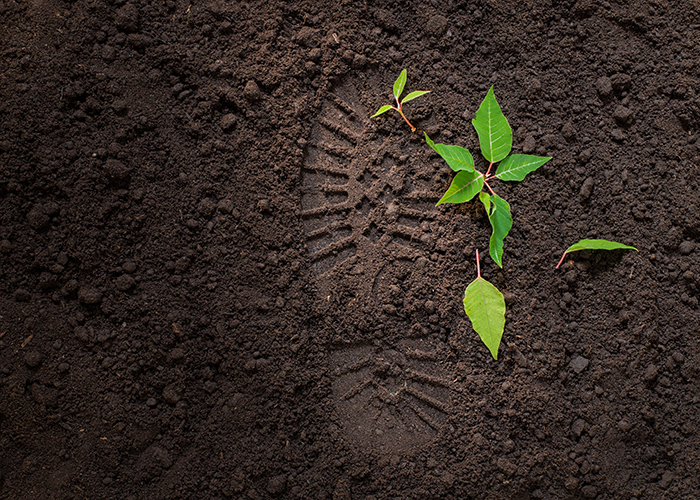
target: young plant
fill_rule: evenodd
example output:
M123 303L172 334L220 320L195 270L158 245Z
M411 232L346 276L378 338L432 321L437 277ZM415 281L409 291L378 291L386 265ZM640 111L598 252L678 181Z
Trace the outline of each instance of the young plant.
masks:
M492 229L492 235L490 241L489 253L498 266L502 268L503 242L513 224L509 204L495 193L489 182L494 178L504 181L522 181L526 175L545 164L552 157L543 157L519 154L510 154L513 140L511 128L495 98L492 86L472 121L478 135L481 152L490 165L484 174L476 169L473 157L467 149L454 145L436 144L425 134L426 143L445 160L453 171L457 172L449 188L437 204L450 203L462 203L470 200L478 194L486 210ZM491 169L498 163L495 173ZM485 185L489 192L481 191Z
M466 288L463 301L465 312L471 321L472 326L491 353L494 359L497 359L499 345L503 335L505 322L505 301L503 296L495 286L481 277L480 268L479 253L477 248L476 252L477 278Z
M559 268L563 262L567 254L571 252L583 250L607 250L626 249L639 251L634 247L615 242L602 239L584 239L572 245L565 251L556 267Z
M407 70L403 69L393 86L393 93L397 106L387 105L382 106L371 118L375 118L392 109L398 112L411 129L411 132L415 132L416 128L409 121L403 113L403 104L430 92L431 91L415 91L408 94L400 101L399 100L404 88L407 78Z

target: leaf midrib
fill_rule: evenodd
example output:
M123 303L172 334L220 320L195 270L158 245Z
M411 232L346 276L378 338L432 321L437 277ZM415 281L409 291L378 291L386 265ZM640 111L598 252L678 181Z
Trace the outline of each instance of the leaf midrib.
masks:
M493 338L490 319L489 314L486 298L483 288L483 284L485 280L483 278L479 278L478 287L479 285L479 290L481 294L481 301L484 307L484 315L486 319L489 337L489 339L492 343Z

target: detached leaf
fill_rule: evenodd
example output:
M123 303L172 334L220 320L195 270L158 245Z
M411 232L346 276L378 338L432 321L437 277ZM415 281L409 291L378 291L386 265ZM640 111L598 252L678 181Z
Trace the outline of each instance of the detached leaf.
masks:
M505 304L504 297L496 287L479 276L466 288L463 301L465 312L471 321L473 328L490 351L494 359L497 359L499 346L503 335L505 322Z
M430 91L415 91L410 93L402 99L401 104L403 104L416 98L428 93L430 93Z
M565 251L556 267L559 268L566 255L571 252L583 250L607 250L626 249L639 251L634 247L615 242L602 239L584 239L572 245Z
M393 88L393 93L397 103L400 96L403 91L407 78L407 70L404 68L395 82Z
M373 118L378 116L382 114L391 109L392 109L392 106L390 105L384 105L373 115L369 118Z
M462 203L471 200L476 194L480 192L484 184L484 178L481 173L474 171L461 170L454 178L450 187L436 205L438 206L444 203Z
M493 87L491 87L484 100L480 106L472 123L478 134L482 153L487 160L493 163L497 162L505 158L510 152L512 148L512 131L495 98Z
M543 165L551 159L551 157L542 157L527 155L514 154L505 158L498 166L495 176L504 181L522 181L526 175Z
M453 171L468 171L472 172L475 171L474 162L472 155L468 150L459 146L440 144L436 144L424 133L427 144L445 160Z
M635 247L630 246L616 242L602 239L583 239L569 247L566 251L567 253L582 250L604 250L627 249L638 251Z
M503 243L505 238L512 227L513 221L511 215L509 204L497 195L492 195L490 199L491 203L491 210L489 213L489 220L493 229L489 247L490 255L497 265L502 268Z

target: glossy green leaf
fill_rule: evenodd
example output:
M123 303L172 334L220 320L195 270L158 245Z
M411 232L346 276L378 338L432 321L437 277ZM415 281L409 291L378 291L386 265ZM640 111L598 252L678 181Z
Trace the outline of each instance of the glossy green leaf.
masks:
M410 93L401 100L401 104L403 104L412 100L425 94L430 93L430 91L415 91Z
M476 194L480 192L484 184L484 177L480 172L461 170L454 178L450 187L439 201L436 206L446 203L462 203L471 200Z
M480 106L472 123L478 134L482 153L487 160L493 163L497 162L505 158L510 152L512 148L512 130L501 110L495 98L493 87L491 87L484 100Z
M493 229L489 247L490 255L500 268L502 266L502 260L504 241L505 238L512 227L513 221L511 215L509 204L497 195L492 195L490 198L491 205L489 215L489 220Z
M526 175L543 165L551 159L551 157L541 157L530 155L525 155L515 154L506 157L498 166L495 176L504 181L522 181Z
M370 117L372 118L376 117L382 114L391 109L392 109L392 106L390 105L384 105L373 115Z
M393 93L395 98L398 102L399 97L403 91L407 78L407 70L404 68L395 82L393 88Z
M638 251L637 248L620 243L601 239L583 239L569 247L562 256L557 266L559 268L566 255L571 252L583 250L608 250L625 249Z
M491 353L494 359L497 359L499 346L503 335L505 322L505 304L504 297L496 287L481 277L477 277L466 289L463 301L465 311L471 322L472 326Z
M468 150L459 146L440 144L436 144L424 133L427 144L441 156L448 164L453 171L468 171L472 172L475 171L474 162L472 155Z

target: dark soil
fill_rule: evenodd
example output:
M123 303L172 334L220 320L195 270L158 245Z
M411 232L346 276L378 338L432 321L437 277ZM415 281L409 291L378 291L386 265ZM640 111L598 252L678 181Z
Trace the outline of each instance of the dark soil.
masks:
M0 2L0 496L4 499L430 499L695 499L700 497L700 360L698 299L700 284L700 141L700 5L696 2L636 1L446 2L287 2L39 0ZM410 119L437 142L463 145L479 156L471 119L491 84L515 132L515 149L555 158L520 183L493 186L511 205L515 225L506 242L503 270L485 256L481 273L504 292L508 306L506 329L498 361L493 360L464 315L461 296L476 274L474 250L487 254L490 226L480 203L434 206L453 176L449 168L395 113L370 121L370 114L391 100L391 86L402 68L408 68L407 90L433 90L405 106ZM563 249L582 238L606 238L637 246L639 252L578 252L554 269Z

